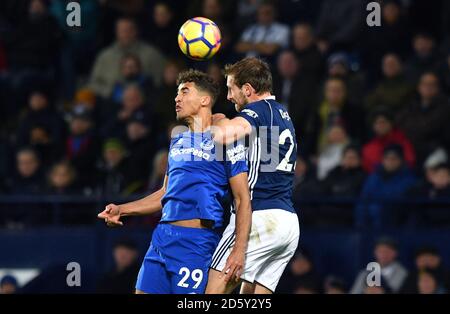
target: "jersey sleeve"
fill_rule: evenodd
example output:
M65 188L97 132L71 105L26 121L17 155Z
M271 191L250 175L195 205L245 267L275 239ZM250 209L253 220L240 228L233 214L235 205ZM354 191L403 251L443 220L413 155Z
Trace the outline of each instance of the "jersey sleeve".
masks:
M246 152L244 144L241 143L237 144L229 145L225 148L226 154L225 165L226 171L228 178L233 177L243 172L247 172L248 168L246 160Z
M262 112L258 112L258 108L256 106L252 106L250 107L246 107L237 114L238 117L241 117L245 119L250 123L252 127L257 127L260 125L261 117Z

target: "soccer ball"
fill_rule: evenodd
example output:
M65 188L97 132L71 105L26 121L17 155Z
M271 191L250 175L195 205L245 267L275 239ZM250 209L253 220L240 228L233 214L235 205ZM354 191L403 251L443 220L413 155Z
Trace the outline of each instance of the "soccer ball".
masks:
M178 43L181 50L188 57L195 60L205 60L210 58L216 54L221 45L221 34L217 25L212 21L203 17L195 17L186 21L180 28L178 36Z

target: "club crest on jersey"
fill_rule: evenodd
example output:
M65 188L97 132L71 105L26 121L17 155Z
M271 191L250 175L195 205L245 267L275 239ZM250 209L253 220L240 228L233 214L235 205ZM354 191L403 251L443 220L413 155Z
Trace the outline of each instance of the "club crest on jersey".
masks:
M207 139L203 140L200 144L200 148L202 148L204 150L212 150L214 147L214 143L213 141L209 139Z
M250 109L245 109L240 112L245 113L249 116L253 118L257 118L258 116L258 114L254 111Z

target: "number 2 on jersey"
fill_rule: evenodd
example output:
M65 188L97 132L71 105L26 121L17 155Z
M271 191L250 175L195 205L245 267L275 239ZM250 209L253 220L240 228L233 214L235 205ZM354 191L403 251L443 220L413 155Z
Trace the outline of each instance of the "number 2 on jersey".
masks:
M276 168L277 170L289 172L293 171L294 164L290 163L289 162L291 156L293 152L295 143L294 142L293 136L290 130L288 129L284 129L286 130L282 131L279 137L279 145L284 145L286 144L286 140L289 139L290 141L290 145L288 150L286 154L279 164Z

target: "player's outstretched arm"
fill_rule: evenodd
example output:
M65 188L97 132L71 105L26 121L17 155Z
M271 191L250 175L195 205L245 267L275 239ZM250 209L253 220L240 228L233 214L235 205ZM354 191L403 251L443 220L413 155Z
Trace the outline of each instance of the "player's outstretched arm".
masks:
M221 276L225 276L225 281L227 282L231 280L239 281L245 262L245 257L252 221L252 213L249 189L248 186L248 177L246 172L243 172L229 179L230 184L234 198L236 207L236 238L234 247L227 260Z
M162 208L161 200L166 192L167 180L167 175L164 180L163 187L159 190L141 199L131 202L119 205L111 204L107 205L104 211L98 214L98 218L104 219L108 226L122 226L123 224L120 220L121 217L130 216L134 216L149 215L157 212L161 210Z
M215 141L219 142L218 143L227 145L241 139L252 132L252 128L250 123L245 119L241 117L236 117L232 119L226 118L224 114L219 113L213 115L213 125L211 129Z

